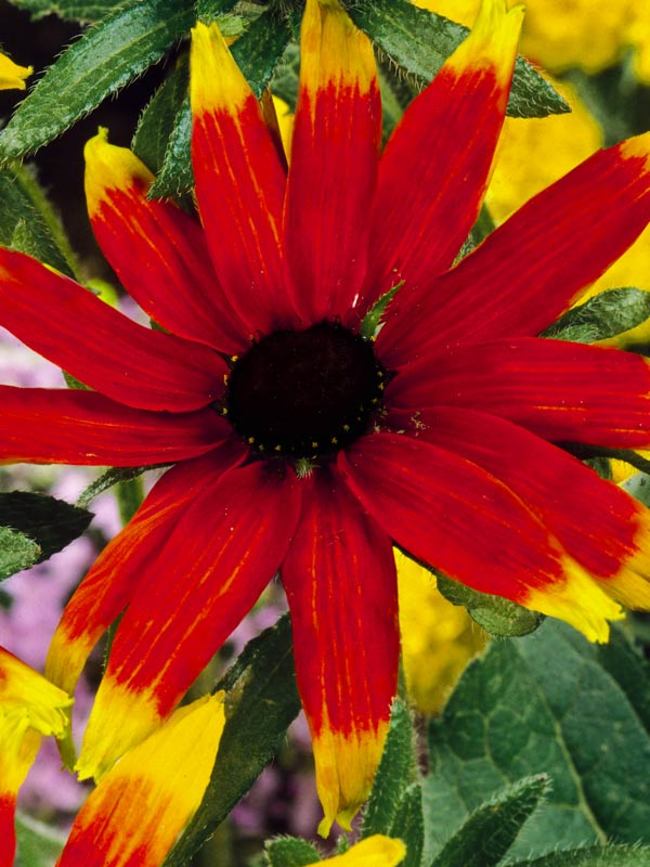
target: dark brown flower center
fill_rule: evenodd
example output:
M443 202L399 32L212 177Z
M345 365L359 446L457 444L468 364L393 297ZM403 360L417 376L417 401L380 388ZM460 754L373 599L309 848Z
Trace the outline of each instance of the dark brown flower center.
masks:
M246 354L235 360L229 379L224 407L228 419L250 446L262 454L308 457L335 452L368 430L373 416L381 406L385 372L375 357L372 343L338 324L323 322L303 331L278 331L253 344Z

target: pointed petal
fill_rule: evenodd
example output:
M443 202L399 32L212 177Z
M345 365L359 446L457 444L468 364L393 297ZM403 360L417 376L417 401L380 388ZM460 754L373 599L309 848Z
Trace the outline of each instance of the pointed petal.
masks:
M25 388L0 385L0 404L3 408L0 423L0 464L15 462L46 463L64 463L74 465L136 466L169 463L194 457L211 450L229 435L231 428L214 410L208 409L183 414L155 413L131 408L115 402L99 393L77 390Z
M368 284L367 305L403 279L409 290L445 271L451 264L475 221L482 201L506 109L523 12L522 5L507 11L507 0L484 0L475 27L443 66L430 86L410 105L388 143L380 163L378 189L372 215L371 243L373 272ZM399 296L395 303L401 308Z
M23 254L0 248L0 323L26 344L89 386L120 402L136 408L180 412L201 408L215 400L223 390L223 375L227 368L220 356L206 347L138 325L71 280Z
M264 122L257 100L236 64L216 24L209 26L199 23L192 32L191 67L191 97L193 118L192 155L198 204L215 270L228 300L248 329L247 337L295 323L287 291L281 239L281 221L286 178L285 171L270 131Z
M650 528L650 510L617 486L604 480L574 457L511 422L474 410L436 407L419 414L416 437L462 455L501 480L535 512L571 557L583 566L594 578L602 581L601 588L628 606L646 608L650 605Z
M395 541L415 558L479 591L499 595L539 611L564 618L592 640L608 640L608 621L622 617L621 609L564 552L533 512L501 482L472 462L449 451L402 434L382 433L367 437L348 453L341 452L340 465L349 486L370 514Z
M446 349L444 353L404 367L387 388L387 401L408 411L440 405L465 406L509 419L542 437L556 442L581 443L617 448L649 447L650 443L650 363L643 357L615 349L537 338L498 340Z
M327 317L345 316L359 292L366 274L368 250L368 213L374 192L381 130L381 104L371 42L351 22L338 0L307 0L302 24L300 81L287 192L285 224L287 254L296 304L310 325Z
M225 724L223 692L200 699L178 710L161 728L132 750L106 775L97 789L92 792L78 814L56 867L159 867L198 807L208 784Z
M329 858L325 858L321 863L330 864L330 867L395 867L401 863L406 856L406 847L402 841L382 835L373 835L353 845L345 853Z
M476 250L442 278L427 281L407 298L403 292L400 310L389 310L386 325L378 340L378 349L391 364L400 364L415 353L450 342L537 334L550 324L631 245L650 220L650 132L593 155L566 176L530 200Z
M46 663L46 675L51 681L72 694L87 658L101 636L127 606L147 569L155 570L154 564L158 554L182 517L204 487L243 458L242 450L234 442L228 442L206 456L180 464L167 472L155 485L131 521L104 549L67 604L51 643Z
M86 732L78 767L81 777L100 776L125 751L148 735L171 711L194 680L256 600L284 558L298 518L301 485L293 474L277 475L262 462L231 470L212 484L206 479L201 494L188 504L180 521L140 579L114 639L107 670L99 689Z
M390 540L360 508L336 475L323 471L314 477L299 528L281 572L290 607L298 685L313 737L318 792L325 815L318 831L326 837L335 819L346 829L357 811L368 796L386 737L392 699L395 695L399 649L396 573Z
M177 336L205 343L229 354L239 352L245 345L243 326L232 315L214 274L202 229L198 222L170 201L151 200L146 198L154 176L129 149L108 144L107 129L100 128L99 133L87 142L84 153L86 163L85 186L89 217L98 244L127 291L156 322Z

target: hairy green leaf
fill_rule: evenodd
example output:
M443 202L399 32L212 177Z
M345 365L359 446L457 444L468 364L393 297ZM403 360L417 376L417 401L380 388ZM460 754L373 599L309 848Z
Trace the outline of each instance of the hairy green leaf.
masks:
M89 23L98 21L124 2L124 0L9 0L13 5L30 12L34 19L40 18L50 14L55 14L62 19L76 21L84 23Z
M188 57L184 56L153 97L141 115L132 143L132 149L154 174L161 169L171 133L172 133L178 112L187 94L189 75Z
M259 16L250 26L246 32L231 48L233 55L255 94L259 97L268 85L274 70L284 52L291 35L291 20L271 8ZM177 112L160 172L150 192L151 197L172 197L179 198L191 190L193 183L190 154L191 129L192 121L189 100L186 96Z
M363 815L362 836L366 837L379 833L386 833L395 820L400 802L407 788L416 778L416 766L413 728L410 711L405 703L400 699L395 699L392 710L389 732L384 750L371 793Z
M485 654L469 665L440 718L431 722L429 733L431 774L424 781L427 847L434 855L482 802L523 775L549 774L552 788L547 799L526 824L510 853L511 857L541 856L557 848L593 843L649 841L650 835L650 738L646 729L647 719L639 710L639 698L633 704L628 697L632 688L644 696L644 707L650 699L650 685L643 667L636 666L634 687L623 678L622 632L611 647L591 645L571 628L549 618L536 633L521 639L493 642Z
M74 256L58 219L29 169L14 163L0 168L0 244L29 254L65 273L72 276L76 267Z
M510 867L648 867L650 863L650 847L638 846L608 846L606 847L590 847L556 852L538 859L523 861L519 861Z
M278 750L285 736L286 730L300 709L293 664L290 621L286 615L275 625L250 642L216 688L227 690L227 721L210 782L202 803L189 826L165 862L166 867L184 867L249 788Z
M37 149L59 135L75 121L90 112L107 96L114 93L162 57L174 42L185 35L195 20L192 0L131 0L84 33L80 39L69 46L39 81L19 107L0 135L0 155L5 158L22 156Z
M407 0L346 0L347 9L353 21L368 34L389 60L410 76L420 86L431 81L445 60L467 35L468 29L432 12L416 7ZM523 58L519 57L515 67L515 74L508 107L508 114L518 117L540 117L569 111L568 105L547 81Z
M306 840L294 837L279 837L267 842L265 846L265 854L269 867L305 867L321 860L320 854L316 848Z
M407 853L400 867L420 867L424 842L424 824L422 804L422 791L419 783L413 783L404 791L400 800L392 823L386 832L390 837L400 839L406 844Z
M5 526L0 526L0 581L22 570L30 567L38 561L42 553L40 546L25 534Z
M570 310L555 323L543 332L544 337L583 343L588 343L613 337L634 328L647 320L650 316L650 293L636 288L626 287L605 291L591 298L583 304Z
M543 616L502 597L478 592L460 583L437 573L437 585L441 594L454 605L465 607L473 620L494 637L517 637L530 634L538 628L543 620Z
M524 825L548 790L549 778L543 774L525 778L506 788L476 809L463 825L445 845L433 862L432 867L496 867L509 850Z
M38 545L41 550L39 561L43 561L62 549L85 531L93 516L90 512L49 496L28 492L17 491L0 494L0 526L8 527L25 534Z

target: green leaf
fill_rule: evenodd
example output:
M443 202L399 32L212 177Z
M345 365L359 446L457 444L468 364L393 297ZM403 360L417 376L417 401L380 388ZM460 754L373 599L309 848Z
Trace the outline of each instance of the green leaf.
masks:
M274 8L270 8L258 17L244 34L231 48L232 54L258 98L270 82L274 70L284 52L291 35L291 19L277 13ZM191 128L192 124L190 104L187 96L177 112L160 172L150 191L151 198L168 197L180 198L192 189L193 181L190 154Z
M19 812L16 816L16 827L17 849L15 867L52 867L57 857L59 856L65 842L65 837L54 829L47 825Z
M155 94L141 115L132 143L132 149L154 174L161 169L170 136L173 130L177 114L187 94L189 78L189 68L188 59L185 55Z
M423 783L428 850L434 855L477 807L505 785L526 775L549 774L552 787L547 800L530 818L510 853L513 858L539 856L554 849L592 843L649 841L650 837L650 741L645 718L628 697L632 688L643 696L644 707L650 699L650 685L642 667L636 666L634 687L622 677L621 632L613 646L592 646L573 629L549 618L537 632L522 639L493 642L484 655L470 664L444 710L442 718L431 723L429 731L431 773Z
M4 157L20 157L39 148L60 134L79 118L87 114L109 95L114 93L160 58L180 38L185 35L194 21L194 9L191 0L132 0L86 31L80 39L69 46L39 81L14 114L0 136L0 154Z
M624 481L621 486L625 490L632 496L637 499L645 505L650 507L650 474L645 472L638 472Z
M595 341L610 338L625 332L645 322L650 316L650 293L636 288L627 287L605 291L591 298L583 304L570 310L555 323L543 332L544 337L583 343L591 343Z
M9 0L13 5L30 12L33 18L37 19L50 14L55 14L62 19L88 23L98 21L124 2L124 0Z
M502 597L478 592L460 583L437 573L437 587L443 596L454 605L465 607L473 620L494 637L520 637L534 632L543 622L543 616Z
M40 548L39 562L43 561L62 549L85 531L93 516L90 512L49 496L28 492L20 492L0 493L0 526L10 528L26 535Z
M360 335L369 340L374 338L390 304L405 281L401 281L384 293L374 304L364 317L360 327Z
M386 832L388 836L402 840L406 844L407 853L405 859L401 863L401 867L420 867L424 842L424 824L422 804L422 791L419 783L414 783L405 790L399 803L393 822Z
M548 790L549 778L543 774L525 778L506 788L476 809L464 824L445 845L433 862L432 867L495 867L507 853L524 825Z
M250 642L216 688L227 690L227 721L213 773L203 801L188 828L165 862L166 867L184 867L249 788L281 746L287 728L299 711L300 703L295 683L289 618L285 615L272 627Z
M363 815L361 835L366 837L379 833L386 833L395 820L401 800L407 788L416 778L416 764L413 726L409 709L401 699L396 698L393 704L389 732L384 750L369 799Z
M415 6L407 0L344 0L350 16L360 29L364 30L394 65L412 77L416 85L428 84L447 58L467 35L468 29L433 13ZM540 117L569 111L568 105L547 81L523 58L518 57L508 107L508 115L519 117Z
M321 857L316 847L306 840L294 837L279 837L267 842L265 846L265 854L269 867L305 867L321 861Z
M593 847L557 852L535 860L520 861L510 867L648 867L650 863L650 847L630 846L608 846L606 847Z
M60 224L30 170L17 164L11 164L0 168L0 244L25 252L73 277L76 265L74 256Z
M29 537L6 526L0 526L0 581L35 564L41 556L41 548Z

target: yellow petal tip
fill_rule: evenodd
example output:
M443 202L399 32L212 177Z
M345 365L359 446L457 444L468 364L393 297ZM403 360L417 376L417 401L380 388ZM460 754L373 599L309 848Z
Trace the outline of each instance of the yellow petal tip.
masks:
M99 127L97 134L87 141L84 149L85 167L85 188L88 211L91 217L98 211L110 190L125 190L136 184L141 184L148 188L153 181L154 177L147 167L127 148L110 144L108 138L108 128Z

